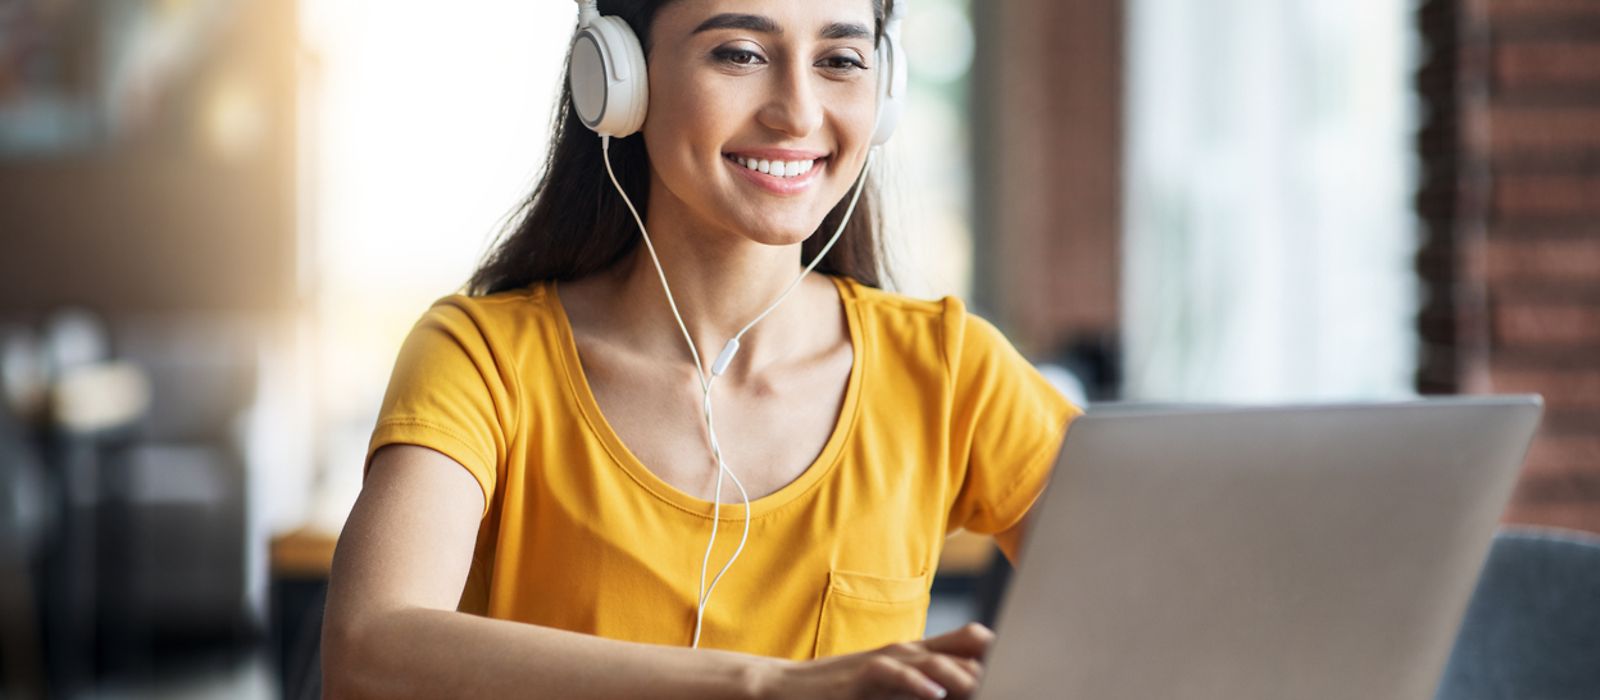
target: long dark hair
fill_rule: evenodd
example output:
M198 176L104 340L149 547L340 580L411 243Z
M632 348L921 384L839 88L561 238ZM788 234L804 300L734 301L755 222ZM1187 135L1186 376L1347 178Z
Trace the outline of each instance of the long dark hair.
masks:
M522 288L538 281L572 281L612 266L638 248L640 236L622 198L613 190L606 174L598 137L580 122L563 69L562 88L554 116L549 149L541 175L530 195L517 208L466 286L468 294L481 295ZM878 287L887 275L880 232L882 225L875 182L869 174L859 201L839 240L816 267L817 271L850 277L865 285ZM650 163L641 133L611 141L610 158L619 182L645 217L649 206ZM648 55L652 22L658 10L672 0L600 0L600 13L621 17L642 40ZM802 243L802 259L808 261L818 253L840 220L848 204L848 194L824 218L817 231ZM872 0L876 31L881 37L884 0Z

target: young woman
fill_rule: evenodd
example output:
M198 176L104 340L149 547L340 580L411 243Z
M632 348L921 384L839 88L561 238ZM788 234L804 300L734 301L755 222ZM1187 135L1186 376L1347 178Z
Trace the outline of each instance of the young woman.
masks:
M885 9L878 0L618 0L598 4L639 36L647 65L648 111L639 134L603 143L578 113L599 92L565 89L544 175L516 226L472 278L468 294L441 299L416 325L401 351L370 447L365 485L338 545L324 627L325 689L330 697L779 698L966 697L975 687L991 634L978 625L920 641L931 579L946 535L959 528L992 535L1014 561L1028 508L1040 492L1068 421L1077 414L989 324L965 312L959 300L919 301L879 291L878 230L870 188L852 205L879 123ZM842 230L813 275L801 271Z

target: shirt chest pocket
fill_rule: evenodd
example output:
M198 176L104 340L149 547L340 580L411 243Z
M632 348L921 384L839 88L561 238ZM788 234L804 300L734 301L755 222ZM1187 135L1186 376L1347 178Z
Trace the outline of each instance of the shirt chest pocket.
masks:
M925 575L909 577L890 577L834 570L829 572L829 584L824 596L813 657L819 658L868 650L894 643L920 639L924 629L929 599L928 582Z

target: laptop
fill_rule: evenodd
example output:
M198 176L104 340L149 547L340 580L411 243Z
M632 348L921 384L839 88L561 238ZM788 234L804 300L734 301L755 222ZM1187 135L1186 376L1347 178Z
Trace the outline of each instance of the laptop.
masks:
M997 635L977 699L1040 698L1244 700L1385 698L1431 699L1494 533L1543 409L1538 396L1442 398L1393 403L1256 408L1112 408L1092 410L1072 424L1047 489L1036 506L1021 561L996 623Z

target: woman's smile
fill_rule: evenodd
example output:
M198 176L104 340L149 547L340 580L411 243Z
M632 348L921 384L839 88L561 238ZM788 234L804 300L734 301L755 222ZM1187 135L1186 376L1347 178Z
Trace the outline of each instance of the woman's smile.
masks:
M783 195L792 195L804 192L825 172L828 156L823 152L782 149L756 149L723 153L723 160L726 165L738 173L742 180L772 194Z

